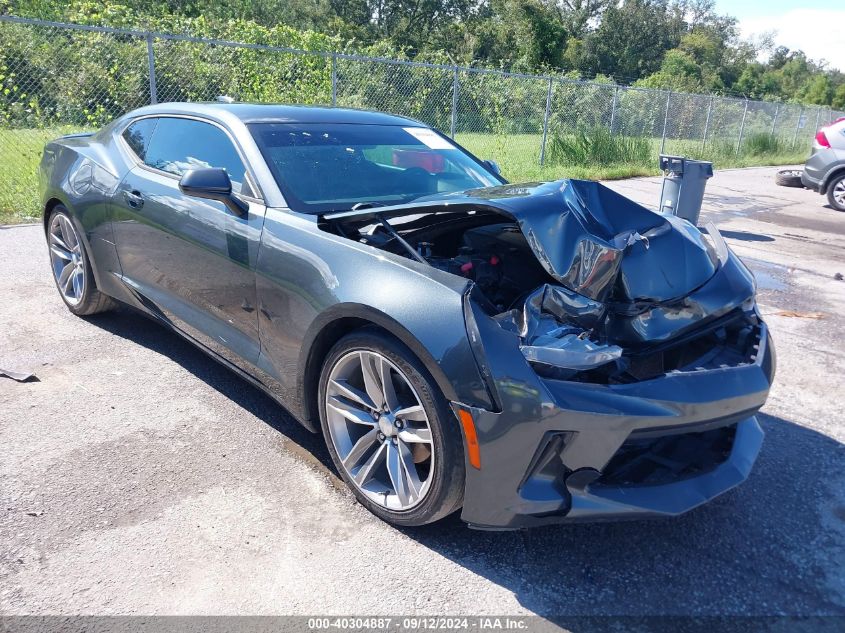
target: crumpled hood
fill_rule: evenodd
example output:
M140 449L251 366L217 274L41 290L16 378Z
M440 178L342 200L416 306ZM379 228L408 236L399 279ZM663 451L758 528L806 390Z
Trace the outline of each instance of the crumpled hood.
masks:
M538 259L548 273L566 288L595 301L606 302L612 295L616 300L629 302L644 301L661 302L683 297L702 285L715 274L719 262L711 246L697 229L682 219L653 212L597 182L580 180L561 180L548 183L512 184L422 198L407 206L435 204L480 206L506 213L516 221Z
M360 222L441 212L492 214L509 218L517 224L529 247L547 273L558 283L540 286L526 298L521 315L513 309L502 314L500 325L519 334L526 346L533 348L535 338L546 348L550 346L538 337L564 325L576 325L584 332L598 332L605 342L635 348L661 343L691 331L705 321L719 318L754 298L754 279L717 233L708 232L708 237L684 219L655 213L594 181L563 180L549 183L512 184L423 197L407 204L363 209L324 216L328 220L353 218ZM591 353L591 358L603 361L606 349L587 349L580 334L577 341L561 330L556 356Z

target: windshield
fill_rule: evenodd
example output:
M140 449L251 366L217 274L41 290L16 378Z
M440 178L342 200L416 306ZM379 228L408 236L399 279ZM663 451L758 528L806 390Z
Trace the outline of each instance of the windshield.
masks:
M385 125L342 124L257 123L248 126L292 210L308 213L349 210L356 204L389 205L405 203L422 196L497 185L502 183L472 157L435 131L428 128Z

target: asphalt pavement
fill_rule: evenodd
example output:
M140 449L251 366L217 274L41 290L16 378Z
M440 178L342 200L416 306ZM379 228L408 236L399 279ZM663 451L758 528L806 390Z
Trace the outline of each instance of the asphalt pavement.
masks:
M825 206L827 200L810 191L776 187L773 167L720 171L707 187L704 218L715 222L758 279L760 306L772 330L778 357L777 380L760 417L767 438L749 481L711 503L677 519L552 527L520 532L491 533L468 530L456 517L422 529L394 529L359 507L333 471L323 440L298 426L276 403L183 341L147 319L126 311L80 319L67 312L53 285L40 226L0 227L0 367L35 372L38 382L0 381L0 614L538 614L577 630L584 615L845 615L845 282L835 276L845 274L845 215ZM613 188L654 207L659 196L659 177L609 183Z

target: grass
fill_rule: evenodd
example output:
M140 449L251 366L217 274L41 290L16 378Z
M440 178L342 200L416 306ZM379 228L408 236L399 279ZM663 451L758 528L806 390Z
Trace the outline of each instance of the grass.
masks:
M545 181L563 178L575 178L608 180L659 174L656 158L660 150L660 139L612 136L606 130L593 130L547 140L546 165L539 166L541 136L537 134L500 135L459 133L456 140L479 157L496 159L505 175L511 181ZM80 130L67 126L40 129L0 130L0 225L36 221L40 216L37 186L37 170L44 144L53 138ZM702 148L701 141L667 140L664 152L713 161L716 169L735 167L796 164L803 163L807 155L806 149L800 143L796 151L787 143L764 133L748 135L744 140L741 154L736 156L736 141L714 140Z
M45 143L59 136L80 130L69 126L54 127L38 129L0 130L0 224L11 224L37 221L41 214L37 182L37 170Z
M548 142L547 152L550 163L574 166L589 165L604 167L621 164L636 164L649 165L652 155L652 148L650 140L644 137L615 135L605 128L596 128L591 130L581 129L572 134L562 135L554 134Z
M588 147L592 140L589 133L579 139L574 134L564 141L569 145L576 145L576 149L568 150L571 155L581 152L574 160L566 158L566 153L555 155L552 149L555 139L548 139L545 165L539 166L540 145L542 138L540 134L526 134L501 137L485 134L458 134L456 140L479 157L496 159L504 175L511 181L545 181L566 178L609 180L641 176L660 175L656 158L660 151L661 139L622 137L617 147L610 146L607 138L609 134L603 130L596 134L595 147ZM736 156L736 141L710 140L703 149L701 141L677 140L667 139L664 153L712 161L715 169L760 166L802 164L808 156L807 148L799 142L793 150L790 143L784 143L765 134L750 135L744 139L742 153ZM647 154L638 154L644 141L649 147Z
M505 177L514 182L524 181L546 181L564 178L601 179L616 179L657 173L655 152L654 166L637 164L585 165L550 165L548 161L545 166L539 166L539 159L541 136L533 134L520 134L504 136L485 134L464 134L458 133L456 137L457 142L480 158L491 158L497 161Z

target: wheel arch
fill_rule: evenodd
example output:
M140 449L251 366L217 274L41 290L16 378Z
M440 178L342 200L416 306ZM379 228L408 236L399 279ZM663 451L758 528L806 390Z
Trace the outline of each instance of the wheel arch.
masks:
M44 204L44 210L42 222L45 238L49 241L48 234L50 217L53 211L57 206L61 206L65 208L80 237L88 259L97 288L102 290L101 276L98 264L94 256L88 234L81 220L71 206L66 201L52 195Z
M821 184L820 189L821 194L826 194L831 184L840 177L845 175L845 162L833 168L826 174L824 179Z
M49 229L49 220L54 208L60 205L64 206L70 213L70 210L65 202L56 197L52 197L44 203L44 208L42 220L43 228L45 235Z
M432 377L443 396L449 400L457 399L453 386L430 351L408 330L394 319L375 308L360 304L339 304L327 310L314 321L306 334L300 354L299 366L304 368L298 377L299 382L298 391L301 395L302 411L308 426L315 430L319 429L319 409L318 394L319 377L326 358L332 347L343 337L357 330L365 328L375 328L393 337L406 346L423 365Z

